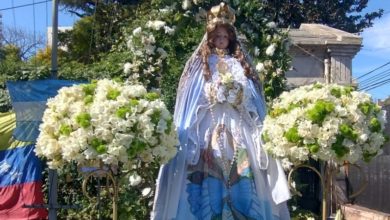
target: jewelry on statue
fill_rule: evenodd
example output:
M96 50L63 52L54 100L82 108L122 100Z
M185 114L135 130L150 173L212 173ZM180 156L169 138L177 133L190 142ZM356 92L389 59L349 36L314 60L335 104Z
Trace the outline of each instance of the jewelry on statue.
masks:
M213 51L219 58L223 58L227 55L229 54L229 49L224 49L214 48Z

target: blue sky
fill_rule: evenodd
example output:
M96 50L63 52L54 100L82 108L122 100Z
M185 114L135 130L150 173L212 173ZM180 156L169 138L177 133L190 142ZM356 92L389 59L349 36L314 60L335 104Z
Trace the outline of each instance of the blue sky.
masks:
M365 30L361 35L363 38L363 47L353 59L353 77L358 77L390 61L390 4L384 0L370 0L365 11L372 11L381 8L385 10L384 16L378 20L376 20L374 26ZM51 14L52 6L51 2L36 5L35 6L35 20L32 6L19 8L12 10L1 11L3 26L15 26L19 28L30 30L32 33L34 30L34 22L35 24L35 32L46 36L46 27L51 25ZM384 99L390 96L390 83L375 89L368 91L376 99ZM0 9L16 6L28 4L35 2L40 2L45 0L0 0ZM71 26L78 18L65 11L60 9L59 16L59 26ZM362 79L363 80L375 75L375 74L390 68L390 64Z
M384 15L378 20L376 20L373 27L364 30L364 31L361 35L363 38L363 46L360 51L353 60L353 76L358 77L386 63L390 62L390 5L388 1L382 0L370 0L367 7L366 11L370 11L375 10L380 8L384 9ZM377 88L366 92L372 94L375 99L384 99L390 96L390 83ZM390 69L390 65L388 65L372 73L361 79L366 80L380 73ZM385 78L390 79L390 71Z

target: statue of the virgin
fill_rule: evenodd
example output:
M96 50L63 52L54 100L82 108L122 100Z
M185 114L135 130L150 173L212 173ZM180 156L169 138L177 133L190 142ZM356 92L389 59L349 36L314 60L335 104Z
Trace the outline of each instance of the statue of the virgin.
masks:
M210 10L207 15L207 26L205 36L197 49L187 62L179 84L174 115L174 120L179 136L180 144L177 156L161 168L158 178L152 219L163 220L177 220L246 219L267 220L278 219L290 219L286 203L290 196L284 172L278 161L267 156L262 147L261 139L262 123L266 113L266 105L261 90L261 86L247 56L238 39L234 26L235 16L234 12L228 5L221 3Z

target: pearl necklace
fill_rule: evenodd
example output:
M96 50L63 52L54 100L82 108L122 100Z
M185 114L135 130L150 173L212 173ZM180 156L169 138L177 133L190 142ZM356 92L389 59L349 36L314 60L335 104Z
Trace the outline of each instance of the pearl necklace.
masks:
M209 109L212 120L214 127L214 129L218 129L217 132L217 141L219 149L221 153L222 167L223 176L227 183L227 187L230 188L231 186L230 173L233 166L237 159L237 154L238 148L234 150L233 157L230 163L227 154L227 150L223 142L224 139L226 142L226 132L224 132L226 128L224 124L218 125L215 115L214 108L215 103L213 105L212 101L210 96L208 100L209 104ZM242 108L241 106L239 113L239 123L238 127L240 128L242 127L243 117ZM221 57L220 59L219 57L219 62L220 62ZM221 134L223 132L223 137ZM234 140L233 138L233 142L235 142Z

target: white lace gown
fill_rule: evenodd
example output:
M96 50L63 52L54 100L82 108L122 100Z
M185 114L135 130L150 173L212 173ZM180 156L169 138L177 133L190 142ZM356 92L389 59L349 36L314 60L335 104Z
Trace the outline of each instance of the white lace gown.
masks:
M188 131L189 140L191 144L187 167L187 177L181 195L176 219L265 219L288 219L288 213L284 204L278 206L272 199L271 189L267 180L267 169L269 165L269 159L261 148L260 139L262 120L257 112L251 90L249 85L250 81L244 74L242 66L235 58L228 56L221 58L213 54L209 58L210 70L212 74L211 80L206 81L198 101L196 113L192 124Z

